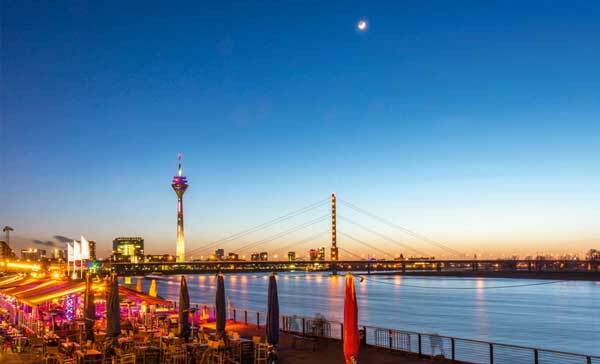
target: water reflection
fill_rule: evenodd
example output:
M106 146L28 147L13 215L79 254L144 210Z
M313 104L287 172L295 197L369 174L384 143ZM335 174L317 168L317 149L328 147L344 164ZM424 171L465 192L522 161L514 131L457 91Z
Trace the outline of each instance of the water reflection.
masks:
M516 281L507 279L479 279L379 276L374 279L356 283L360 324L425 332L435 332L446 335L600 355L600 317L597 313L597 304L600 300L600 287L598 282L563 282L551 285L496 289L488 289L495 286L514 285ZM278 289L282 314L294 314L310 316L320 313L330 319L341 321L343 317L343 296L344 276L333 277L324 273L286 273L278 275ZM227 294L235 307L266 311L268 274L234 274L225 276ZM191 301L195 303L213 303L215 292L215 275L187 276L198 284L190 285ZM178 300L179 276L164 276L157 278L159 295L174 300ZM151 279L143 279L143 289L147 292ZM529 280L518 280L519 284L535 283L541 281Z

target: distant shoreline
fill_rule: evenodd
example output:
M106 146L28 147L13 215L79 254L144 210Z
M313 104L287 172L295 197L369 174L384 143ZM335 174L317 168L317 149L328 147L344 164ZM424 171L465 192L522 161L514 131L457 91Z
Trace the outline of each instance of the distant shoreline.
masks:
M415 276L432 277L453 277L476 278L499 278L522 279L562 280L585 281L600 281L600 272L516 272L469 272L459 271L453 272L447 271L445 272L372 272L371 275Z

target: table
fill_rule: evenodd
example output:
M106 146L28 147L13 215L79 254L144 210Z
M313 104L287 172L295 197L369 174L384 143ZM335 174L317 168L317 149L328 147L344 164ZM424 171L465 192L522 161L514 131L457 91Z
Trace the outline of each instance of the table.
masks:
M63 342L59 347L59 352L69 355L75 351L79 349L80 345L78 343L74 342Z
M77 363L83 364L88 363L101 363L103 357L101 352L97 350L93 349L89 349L85 350L82 350L84 351L79 350L75 352L77 360Z
M54 334L45 334L43 338L45 342L46 346L51 346L55 347L59 345L60 338L58 335Z
M18 353L22 352L28 339L26 336L18 335L14 335L13 338L13 342L15 343L15 347Z
M191 363L196 363L199 355L201 356L201 352L202 353L208 348L208 344L200 343L186 343L182 346L185 348L189 358L191 358Z

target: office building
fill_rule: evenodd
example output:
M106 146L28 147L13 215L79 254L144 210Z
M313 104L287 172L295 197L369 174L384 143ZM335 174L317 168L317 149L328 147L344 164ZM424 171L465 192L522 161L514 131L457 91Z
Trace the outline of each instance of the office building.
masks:
M228 260L237 261L239 260L239 255L235 253L231 252L228 255Z
M118 237L113 240L113 248L112 253L111 260L117 262L140 262L144 261L144 239L141 237Z
M295 261L296 259L296 253L292 251L290 251L290 253L289 251L287 255L288 257L288 261Z
M22 249L21 252L21 260L38 261L46 258L46 250L42 249L33 248L30 248L26 249Z
M218 260L223 260L225 256L225 254L224 249L220 248L215 250L215 259Z
M55 260L53 261L63 262L67 261L67 251L63 249L54 248L51 252L50 259Z
M322 261L326 260L325 259L325 247L322 247L318 249L317 258L317 260Z
M0 241L0 259L10 259L15 258L15 254L13 250L10 247L7 242L3 241Z
M96 242L94 241L89 241L89 247L90 257L89 259L94 261L97 260L96 253Z

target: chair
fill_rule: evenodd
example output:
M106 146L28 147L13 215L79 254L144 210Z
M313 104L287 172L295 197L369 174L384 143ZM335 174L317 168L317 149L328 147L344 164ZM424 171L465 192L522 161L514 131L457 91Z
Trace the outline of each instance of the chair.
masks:
M159 364L160 362L160 350L152 349L149 348L144 354L143 359L143 364Z
M102 359L102 363L105 364L113 364L114 362L113 357L109 355L103 355Z
M120 364L136 364L136 359L135 354L129 353L127 354L123 354L117 357L117 363Z
M212 349L208 348L204 348L203 352L202 350L202 355L197 355L196 358L196 362L192 364L209 364L212 356Z
M187 357L185 353L181 353L183 354L174 354L169 357L169 361L167 361L167 363L174 364L186 364L187 362Z
M229 349L227 352L227 356L226 357L227 363L234 364L240 364L241 362L241 348L239 344L234 343Z
M60 362L58 355L53 354L49 354L47 353L43 358L42 362L44 363L42 364L59 364Z
M33 337L32 336L29 340L30 344L30 348L32 352L36 352L36 351L42 355L45 353L45 344L43 338Z
M254 344L254 364L267 364L268 354L268 348L267 344L259 342L258 343L253 340Z

